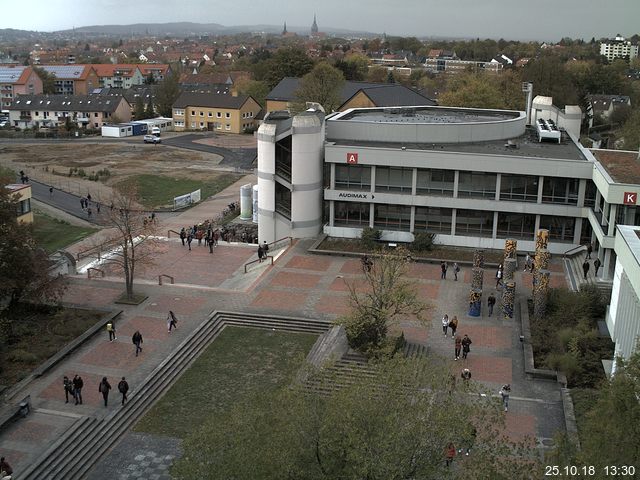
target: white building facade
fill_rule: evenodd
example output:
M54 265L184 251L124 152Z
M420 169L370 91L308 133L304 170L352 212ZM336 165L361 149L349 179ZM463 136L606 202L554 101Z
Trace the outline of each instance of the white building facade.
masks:
M600 54L606 57L610 62L617 58L627 58L631 60L638 57L638 45L626 40L623 36L617 35L614 39L610 39L600 44Z

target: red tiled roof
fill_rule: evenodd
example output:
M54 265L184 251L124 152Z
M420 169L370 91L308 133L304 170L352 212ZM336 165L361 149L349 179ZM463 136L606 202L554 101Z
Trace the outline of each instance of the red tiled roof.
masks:
M640 184L640 166L639 153L632 151L606 150L592 149L591 151L598 161L607 171L614 181L618 183L635 184Z

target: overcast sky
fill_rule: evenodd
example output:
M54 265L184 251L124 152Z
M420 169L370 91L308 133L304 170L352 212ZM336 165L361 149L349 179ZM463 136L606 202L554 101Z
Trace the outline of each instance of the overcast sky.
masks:
M640 32L640 0L314 0L149 0L42 0L22 1L0 0L3 4L0 27L46 31L52 31L90 25L148 23L161 23L179 21L222 24L227 26L264 24L279 25L286 21L288 26L310 26L316 12L320 31L331 27L407 36L436 36L555 40L568 36L573 38L612 37L617 33L627 36Z

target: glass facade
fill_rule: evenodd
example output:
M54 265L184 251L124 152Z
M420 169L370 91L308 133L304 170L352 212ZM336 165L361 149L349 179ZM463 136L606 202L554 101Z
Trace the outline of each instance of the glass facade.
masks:
M575 218L571 217L549 216L540 215L540 228L549 230L549 234L550 240L565 243L573 243L573 241L575 230Z
M501 183L500 200L506 200L526 202L537 202L539 176L516 175L504 174L501 177Z
M586 184L584 204L587 207L594 207L595 203L597 188L595 184L592 180L587 180Z
M510 213L498 212L497 238L510 238L526 240L534 240L534 233L536 216L532 214Z
M365 227L369 226L370 206L368 203L356 202L342 202L336 201L334 204L334 226L340 226Z
M275 173L289 182L291 182L291 167L292 163L291 140L291 136L287 136L275 144Z
M415 212L414 231L426 231L430 233L434 233L451 234L452 218L452 208L424 207L416 207Z
M411 207L409 206L389 205L381 204L376 204L374 207L374 227L380 229L389 230L410 231Z
M478 172L460 171L459 173L458 192L458 197L482 198L495 199L497 174L493 173Z
M359 190L370 191L371 183L371 167L367 166L353 165L344 165L336 164L335 169L335 189L342 190Z
M451 170L429 169L417 169L417 195L433 195L453 197L454 185L455 171Z
M579 179L573 179L557 177L544 177L542 203L549 203L571 205L577 205L578 201L578 195Z
M387 167L376 167L375 178L376 176L376 182L375 191L380 193L391 192L406 194L412 194L412 188L413 168Z
M456 227L455 234L458 236L471 236L492 237L494 212L475 210L457 209L456 220Z

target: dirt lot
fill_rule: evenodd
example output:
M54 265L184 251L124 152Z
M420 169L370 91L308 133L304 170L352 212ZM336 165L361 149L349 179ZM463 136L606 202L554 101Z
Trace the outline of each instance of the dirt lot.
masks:
M132 175L145 173L197 180L206 180L215 178L220 175L216 170L222 158L218 155L195 151L178 149L160 145L141 145L79 142L68 143L0 144L0 163L17 171L22 170L30 177L72 193L85 192L90 185L92 191L100 190L105 196L109 196L109 187ZM101 176L99 182L90 181L79 176L77 170L69 177L70 169L81 169L89 176L107 168L109 176Z

